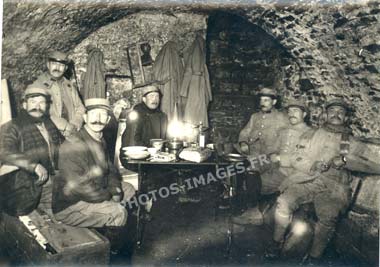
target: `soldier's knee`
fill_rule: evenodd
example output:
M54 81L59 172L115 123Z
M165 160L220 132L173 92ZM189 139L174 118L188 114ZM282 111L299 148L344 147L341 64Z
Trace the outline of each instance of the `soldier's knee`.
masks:
M115 211L113 215L113 221L112 226L122 226L126 225L127 221L128 214L126 209L123 206L119 205L118 206Z
M318 215L318 219L319 223L327 227L334 227L337 222L339 214L332 212L325 212L323 213Z
M281 197L278 197L276 205L276 214L280 214L284 216L288 216L292 213L291 204L287 199L280 196Z

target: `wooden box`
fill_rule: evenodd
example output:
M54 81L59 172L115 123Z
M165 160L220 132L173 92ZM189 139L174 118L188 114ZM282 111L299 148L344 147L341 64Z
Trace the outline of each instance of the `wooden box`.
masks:
M41 266L64 265L64 266L83 265L108 265L109 261L110 247L109 241L104 237L95 231L85 228L72 227L62 224L53 222L47 215L43 215L37 211L33 211L29 216L13 217L5 214L1 214L0 223L0 247L5 250L10 257L12 261L30 266L36 265Z

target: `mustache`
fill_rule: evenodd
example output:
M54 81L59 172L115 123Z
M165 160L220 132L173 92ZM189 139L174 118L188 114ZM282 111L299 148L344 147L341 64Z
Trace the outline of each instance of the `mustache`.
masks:
M44 113L45 111L41 109L33 108L35 109L30 109L29 112L39 112Z
M341 116L332 116L331 119L337 119L341 120L342 119Z
M106 124L107 123L103 123L99 121L92 121L94 122L89 122L90 124L95 125L105 126Z

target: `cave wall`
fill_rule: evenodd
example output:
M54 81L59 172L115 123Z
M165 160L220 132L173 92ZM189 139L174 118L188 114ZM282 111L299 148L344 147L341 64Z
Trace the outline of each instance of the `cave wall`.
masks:
M336 95L343 96L353 107L352 129L356 136L379 137L380 133L379 109L380 83L379 67L380 63L380 43L378 37L380 30L380 2L369 2L362 5L294 5L286 6L282 5L264 6L243 13L251 22L260 26L279 41L296 59L299 67L298 71L293 72L293 88L298 89L309 95L313 102L322 102Z
M16 96L44 70L44 53L50 49L57 49L71 53L77 62L78 73L82 73L86 58L83 53L86 42L92 38L100 38L102 46L112 45L100 34L105 29L119 33L123 31L128 35L130 25L126 25L127 29L118 29L112 25L141 11L154 11L168 22L172 21L171 13L194 12L208 12L218 10L236 15L262 29L286 50L292 59L291 64L283 68L283 83L276 84L277 90L284 96L286 92L307 94L311 102L321 103L335 95L343 95L353 106L353 122L352 126L355 136L380 137L379 107L380 93L380 38L380 2L368 2L358 5L314 5L316 1L311 4L297 4L293 1L288 5L277 5L263 1L254 6L235 4L231 1L226 5L220 1L190 4L184 6L174 5L160 6L157 1L144 6L133 1L123 3L110 0L91 4L61 2L52 4L42 2L5 0L4 4L3 19L2 78L8 79ZM344 241L348 233L357 233L359 224L360 234L351 236L361 241L361 250L365 252L378 236L378 213L378 194L374 189L378 189L378 179L369 178L364 180L358 203L364 210L349 214L347 224L352 231L343 231ZM255 107L250 96L252 92L244 89L244 84L216 85L213 80L214 102L211 107L211 120L219 118L220 124L224 121L235 121L234 112L241 118L236 121L236 132L244 123L244 119ZM170 38L166 36L160 38L156 37L152 54L157 53L157 47ZM213 77L219 79L226 74L218 73L216 62L210 62ZM118 69L115 65L106 53L106 63L108 70ZM135 29L132 39L146 38L142 33L138 34ZM235 93L242 93L242 97L233 100ZM124 44L119 43L114 46L119 50ZM210 44L211 54L213 50L218 45ZM243 58L244 51L235 58ZM232 95L222 98L223 93ZM265 80L262 74L259 83ZM181 33L179 38L187 39ZM254 85L248 88L256 89Z
M286 70L295 64L294 61L281 44L261 28L251 23L242 17L222 12L217 12L209 16L207 37L208 51L208 64L212 89L214 96L214 100L210 106L210 111L209 115L211 124L217 133L229 138L232 142L236 142L240 131L248 121L252 113L258 111L258 102L257 93L263 87L275 88L281 91L287 89L288 79Z
M125 96L133 105L140 101L139 89L132 90L132 82L130 78L125 77L130 75L127 52L126 48L136 43L144 41L148 41L151 47L151 55L154 60L165 43L169 41L174 41L177 45L177 50L182 58L194 40L197 32L205 36L207 24L206 23L207 16L202 14L187 13L175 12L177 13L166 14L155 12L139 12L113 23L100 28L91 34L74 48L70 56L76 63L77 77L81 88L81 82L87 67L87 46L92 45L100 49L104 55L104 62L106 73L110 78L107 81L107 90L110 94L110 98L111 104ZM129 54L132 59L137 57L135 49L131 49ZM138 64L132 64L133 73L139 72L139 68ZM146 76L150 75L151 65L144 68ZM148 77L147 80L152 80Z
M138 1L118 2L110 0L85 4L79 1L73 4L66 2L48 4L42 2L4 0L2 68L2 77L9 80L16 96L44 70L44 53L50 49L60 49L69 53L93 32L103 26L143 10L151 10L169 15L174 12L197 11L207 12L219 10L238 15L260 27L280 43L295 60L295 64L286 69L287 85L288 92L306 92L314 103L322 103L332 95L343 95L354 107L352 127L356 136L380 137L379 107L380 91L379 63L380 47L378 36L380 29L379 17L380 13L379 2L365 2L359 5L348 4L336 5L317 5L318 0L310 4L291 2L287 5L276 5L269 1L261 1L256 5L239 4L240 1L224 3L210 1L200 4L176 5L175 2L164 5L157 2L137 3ZM284 93L283 87L277 89Z
M26 86L34 81L38 75L42 73L45 69L45 56L47 51L52 50L60 50L68 53L87 36L96 29L111 22L115 21L135 11L132 9L118 8L118 6L107 4L106 0L99 4L86 4L55 3L49 4L37 1L4 1L3 10L2 63L2 79L8 79L13 90L13 94L16 100L20 97L22 91Z

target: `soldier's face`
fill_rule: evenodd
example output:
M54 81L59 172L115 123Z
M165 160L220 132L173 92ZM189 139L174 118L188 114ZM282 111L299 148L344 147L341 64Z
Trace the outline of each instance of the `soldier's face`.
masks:
M342 125L345 123L346 115L346 109L340 106L330 106L327 110L327 119L328 123L335 125Z
M291 125L296 125L304 121L306 114L303 110L297 107L289 107L287 113L288 113L289 121Z
M146 105L148 108L153 110L157 108L158 108L160 101L160 96L158 92L152 92L143 97L143 101Z
M107 110L100 108L93 108L95 109L88 110L86 114L84 114L84 120L88 128L94 132L98 133L102 131L108 123L110 119L110 117Z
M273 107L276 104L277 100L270 98L272 97L266 96L261 96L260 99L260 105L261 111L265 112L269 112Z
M34 96L36 97L31 97L26 99L23 103L23 107L28 113L30 115L33 117L38 118L42 117L46 112L47 106L47 102L45 97L43 96Z
M47 64L48 71L51 76L55 78L61 78L67 69L67 65L59 62L52 61L48 61Z

